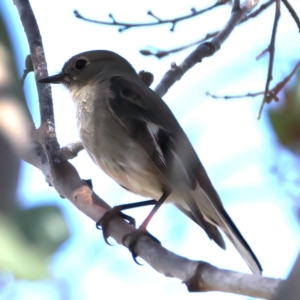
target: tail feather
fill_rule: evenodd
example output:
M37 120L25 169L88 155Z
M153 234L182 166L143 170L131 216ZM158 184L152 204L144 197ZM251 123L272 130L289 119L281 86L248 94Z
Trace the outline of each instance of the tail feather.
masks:
M199 217L194 216L194 215L191 211L187 210L182 206L179 204L175 204L178 209L182 211L185 215L191 219L198 225L206 232L210 239L214 240L215 243L223 249L225 250L226 249L226 245L224 240L220 232L217 227L203 220L205 223L205 228L199 221Z
M227 228L222 228L227 237L228 237L233 244L244 259L254 274L261 274L262 272L262 268L256 256L234 223L231 219L227 212L223 208L221 212Z
M213 226L218 226L226 235L233 244L250 268L254 274L262 274L262 268L257 258L252 250L228 214L220 203L214 203L199 185L198 186L193 193L193 197L197 205L197 210L201 211L201 213L206 221L210 223ZM190 208L195 216L194 210L191 206ZM210 231L206 233L212 238L210 235ZM207 230L207 225L206 228L203 227L206 232ZM218 244L218 242L213 238Z

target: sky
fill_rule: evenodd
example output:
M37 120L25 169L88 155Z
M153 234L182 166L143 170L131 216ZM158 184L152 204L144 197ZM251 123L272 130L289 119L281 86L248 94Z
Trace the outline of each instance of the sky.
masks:
M214 100L204 95L207 91L220 95L254 92L263 90L267 74L268 54L258 61L254 58L268 46L273 22L274 6L257 19L238 27L217 53L196 66L171 88L164 98L184 129L196 150L223 202L226 209L259 259L265 276L286 278L299 250L299 227L295 214L295 204L272 170L274 166L287 163L291 165L299 163L289 152L279 147L271 130L267 115L267 106L260 121L256 120L262 98L253 98L233 100ZM38 282L17 281L11 299L97 299L108 296L129 299L151 299L162 295L166 299L197 299L200 295L202 300L221 299L250 299L242 296L221 293L189 294L178 279L165 278L145 264L141 267L134 264L127 249L119 246L111 247L105 244L100 232L96 230L94 222L77 210L65 199L61 199L54 190L46 184L40 171L24 163L20 177L19 196L24 207L53 203L60 206L70 227L72 236L49 261L51 278ZM217 9L211 13L177 24L175 32L170 32L170 25L131 29L120 34L116 27L94 25L75 18L72 12L76 9L85 16L108 21L108 14L112 12L117 21L144 22L153 20L145 13L150 9L160 18L170 18L189 13L191 6L199 9L215 2L202 0L200 8L199 2L188 0L175 6L173 1L143 1L131 0L97 1L93 0L79 1L46 1L31 0L31 4L41 32L47 61L49 74L56 74L70 57L80 52L97 49L107 49L117 52L131 62L136 70L147 70L154 74L154 88L168 69L172 61L179 63L190 53L190 49L161 60L140 55L138 50L153 47L168 49L196 40L222 27L230 15L230 7ZM206 234L171 205L164 205L149 225L149 231L157 237L167 249L194 260L203 260L222 268L249 273L247 266L228 240L227 250L223 251L207 238ZM273 85L289 73L299 54L300 46L298 29L283 6L277 37ZM135 201L141 198L124 190L95 166L83 150L72 162L84 179L92 178L95 192L112 206ZM62 86L52 85L57 134L60 144L64 145L78 139L73 103L68 93ZM10 0L3 0L0 5L12 34L18 58L20 76L24 68L23 63L28 52L27 42L15 8ZM33 74L26 79L25 92L35 123L39 122L37 99ZM149 207L130 211L139 225L148 213ZM300 1L290 0L296 11L300 11Z

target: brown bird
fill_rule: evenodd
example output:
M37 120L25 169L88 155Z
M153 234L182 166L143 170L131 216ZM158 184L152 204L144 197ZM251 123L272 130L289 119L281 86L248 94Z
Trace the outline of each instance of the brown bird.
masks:
M138 229L144 232L150 220L159 207L166 201L174 204L186 215L203 228L209 238L215 241L221 248L225 249L225 243L219 229L223 231L233 244L249 266L253 273L260 274L262 269L257 258L225 210L218 195L196 153L186 135L169 108L161 98L142 81L128 61L114 52L100 50L81 53L71 58L64 66L60 74L38 80L44 83L63 83L69 91L77 109L77 119L80 136L84 147L96 164L119 184L134 193L154 199L142 203L117 206L117 212L122 214L121 210L144 205L155 204L153 210ZM131 221L131 217L124 217Z

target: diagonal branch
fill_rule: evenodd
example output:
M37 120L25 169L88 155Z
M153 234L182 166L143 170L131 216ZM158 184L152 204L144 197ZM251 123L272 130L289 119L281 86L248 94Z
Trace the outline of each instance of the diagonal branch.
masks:
M98 24L121 27L118 29L120 33L121 32L134 27L139 27L152 26L170 23L172 26L170 30L170 31L174 31L175 27L176 24L181 21L197 16L215 8L222 5L226 4L230 2L229 0L219 0L214 4L204 9L198 11L194 8L191 8L191 13L187 15L178 18L170 19L163 20L158 17L151 12L153 11L148 11L147 14L151 16L156 20L155 22L141 23L132 23L120 22L116 21L112 14L109 14L109 16L112 20L111 22L95 20L83 17L77 10L74 11L74 15L78 18L83 20L86 21Z
M203 58L211 56L218 51L223 43L228 37L234 29L241 21L254 7L257 4L258 0L247 0L241 9L237 4L233 7L230 19L223 29L217 35L211 42L207 42L200 44L178 67L176 64L172 64L171 68L164 76L161 81L155 89L156 93L161 97L166 94L168 90L176 81L180 80L183 75L191 68L196 64L202 61Z
M152 55L157 57L158 58L162 58L170 54L176 53L191 47L199 44L200 43L204 42L211 38L215 37L221 31L215 31L217 32L207 33L206 36L197 41L191 43L180 47L169 50L159 50L157 49L155 53L145 49L140 50L140 53L146 56ZM241 21L238 25L239 25L251 19L256 17L261 13L266 10L269 6L275 2L275 0L270 0L263 4L257 9L248 15L243 19Z

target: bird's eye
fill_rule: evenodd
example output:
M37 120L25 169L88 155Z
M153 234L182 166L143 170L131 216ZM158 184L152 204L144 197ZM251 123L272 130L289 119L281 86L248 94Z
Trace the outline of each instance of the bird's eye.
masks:
M81 70L82 69L86 66L87 62L87 61L83 59L79 59L81 60L76 61L75 65L75 69L77 70Z

